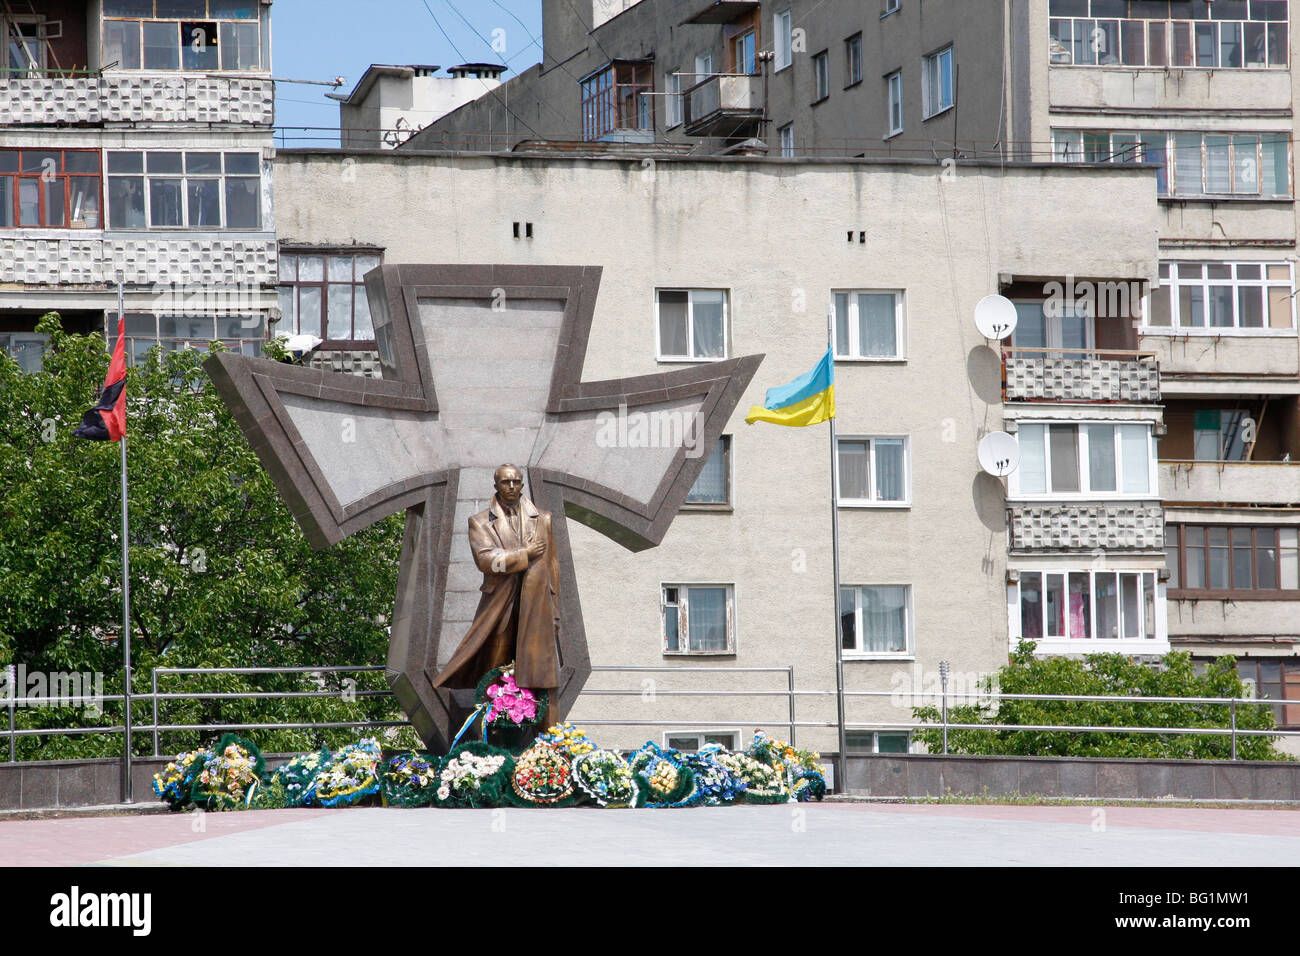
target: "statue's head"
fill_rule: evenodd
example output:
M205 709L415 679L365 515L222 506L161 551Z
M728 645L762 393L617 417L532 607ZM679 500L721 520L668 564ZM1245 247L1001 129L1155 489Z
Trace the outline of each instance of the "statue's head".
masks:
M523 489L523 477L521 469L512 464L503 464L497 468L494 474L494 482L497 496L503 503L514 505L519 502Z

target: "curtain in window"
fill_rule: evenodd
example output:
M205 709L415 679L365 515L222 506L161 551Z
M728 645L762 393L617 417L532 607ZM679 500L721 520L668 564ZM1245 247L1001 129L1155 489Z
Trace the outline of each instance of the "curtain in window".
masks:
M1121 491L1127 493L1146 493L1150 492L1149 479L1150 456L1148 428L1144 425L1120 425L1120 442L1123 477Z
M906 588L901 586L861 588L864 645L862 650L876 653L904 652L906 648Z
M842 499L866 499L870 497L868 446L865 442L840 441L838 450L839 468L839 494Z
M900 501L905 499L905 478L904 443L902 439L879 439L875 441L876 499L883 501Z
M1210 193L1230 193L1232 180L1229 156L1229 147L1231 136L1207 134L1205 138L1205 192Z
M1020 465L1018 470L1020 491L1024 493L1046 493L1045 439L1044 435L1046 426L1039 424L1020 425L1018 436L1021 455Z
M1107 491L1112 492L1116 490L1116 468L1114 430L1116 426L1108 425L1086 425L1088 439L1090 488L1092 492Z
M849 313L849 297L847 293L834 293L834 301L836 332L836 355L851 356L851 343Z
M1113 639L1119 637L1118 600L1116 577L1114 573L1099 573L1095 575L1094 591L1096 612L1096 627L1095 636L1100 639Z
M689 345L687 337L687 293L681 292L666 291L659 293L659 313L660 347L661 354L667 356L689 356Z
M726 588L689 588L688 617L691 649L698 651L725 651L727 647L726 618Z
M1260 186L1263 196L1291 196L1288 171L1288 147L1286 134L1266 134L1261 137L1262 161L1260 175Z
M1020 586L1021 638L1028 640L1036 640L1042 638L1042 572L1021 572Z
M694 356L700 358L724 358L724 293L720 291L697 291L692 294L692 310L694 346Z
M1076 492L1080 491L1079 472L1077 425L1062 426L1052 425L1050 431L1052 492Z
M859 338L863 356L894 356L897 352L895 296L891 294L859 294L858 299Z
M1202 169L1203 165L1201 151L1202 133L1178 133L1175 137L1175 168L1176 180L1174 192L1179 195L1198 195L1203 193L1202 178Z
M1088 572L1069 572L1069 633L1071 639L1089 639L1092 635L1090 624L1089 577Z
M856 588L841 588L840 598L841 641L843 650L855 650L857 646L856 623Z
M687 496L686 501L693 503L716 503L725 504L727 500L727 460L725 440L720 438L705 463L702 471Z

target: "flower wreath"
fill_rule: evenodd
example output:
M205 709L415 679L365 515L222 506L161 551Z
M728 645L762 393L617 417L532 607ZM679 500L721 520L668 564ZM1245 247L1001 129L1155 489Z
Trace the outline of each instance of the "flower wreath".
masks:
M271 787L278 786L283 790L286 807L294 808L314 805L314 783L322 767L328 764L331 758L328 749L323 749L317 752L299 755L276 768L271 777Z
M697 752L680 754L683 764L692 770L700 797L700 805L713 806L733 803L742 796L746 789L746 782L732 773L717 760L717 754L726 750L717 744L711 744Z
M628 760L639 789L636 806L649 808L686 807L696 805L701 799L692 769L684 764L678 751L661 748L652 742L648 742Z
M517 760L510 778L511 788L509 796L512 802L524 807L541 806L571 806L578 802L574 798L574 780L573 769L568 757L553 745L539 741L523 753Z
M196 806L205 810L240 809L249 806L260 787L265 765L257 746L232 733L223 736L192 781L189 795Z
M442 761L438 757L425 753L402 752L394 755L385 762L381 776L383 802L385 806L412 807L426 806L432 802L438 785Z
M507 751L479 741L471 741L454 748L441 763L433 805L440 807L473 808L496 807L506 803L505 794L509 787L516 759Z
M725 769L745 784L744 799L745 803L768 804L788 802L790 797L783 770L778 770L746 754L720 752L715 755L715 759Z
M609 750L593 750L578 755L573 760L573 775L577 787L592 803L605 808L623 808L632 806L636 801L638 790L635 777L627 761L619 753Z
M544 721L548 709L549 695L545 690L537 691L519 687L514 680L514 662L487 671L477 686L474 698L486 704L483 720L485 726L545 726Z
M169 805L172 811L181 811L191 800L191 793L194 780L203 769L207 762L215 757L214 751L204 749L198 749L189 752L178 754L174 761L169 762L163 770L153 776L153 788L156 794Z
M381 750L376 740L366 737L359 742L332 754L328 762L319 769L310 789L311 797L323 807L351 806L379 792L381 784L378 767L381 757Z

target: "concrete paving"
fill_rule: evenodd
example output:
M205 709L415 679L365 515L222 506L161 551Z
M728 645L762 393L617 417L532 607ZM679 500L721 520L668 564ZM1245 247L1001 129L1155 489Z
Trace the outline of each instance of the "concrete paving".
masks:
M628 811L517 809L469 811L376 808L155 815L0 822L0 867L54 865L161 866L274 865L285 866L493 864L507 848L520 859L563 865L901 865L1196 866L1274 866L1300 858L1300 810L1095 807L827 804Z

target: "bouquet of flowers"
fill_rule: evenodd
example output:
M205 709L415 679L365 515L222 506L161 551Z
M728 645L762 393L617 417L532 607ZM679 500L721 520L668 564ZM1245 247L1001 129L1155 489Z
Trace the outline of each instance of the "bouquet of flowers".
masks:
M638 789L637 806L653 808L694 806L700 799L692 769L684 764L678 751L662 749L652 742L647 742L629 761Z
M567 757L571 759L595 751L596 747L582 730L567 723L553 725L545 734L539 736L538 740L553 746Z
M256 746L234 734L226 734L192 780L190 795L196 806L206 810L240 809L250 805L261 784L264 762Z
M514 665L512 663L488 672L480 681L476 691L476 697L484 711L483 724L487 738L495 744L517 753L524 748L534 739L537 728L546 726L544 722L548 706L548 694L544 691L535 692L518 686L514 678Z
M378 743L372 738L367 738L332 754L328 762L319 769L310 789L311 797L324 807L330 807L354 805L379 791L381 785L377 766L381 758L381 751Z
M385 805L407 807L426 806L431 802L440 780L439 776L440 762L438 758L428 754L400 753L388 759L382 774L382 792Z
M547 743L538 741L518 758L511 776L511 787L514 800L522 806L555 805L573 802L569 799L574 791L573 771L568 758L557 748Z
M183 809L191 800L191 791L194 779L202 770L206 763L215 756L211 750L200 749L180 754L159 773L154 775L153 786L155 793L175 811Z
M711 744L698 752L681 754L680 758L685 766L692 770L702 805L713 806L732 803L743 794L746 788L745 782L735 776L716 760L718 752L725 752L721 745Z
M598 806L609 808L629 807L636 802L637 788L631 768L625 759L617 753L609 750L590 750L573 758L573 776L578 789Z
M479 742L469 742L454 749L443 762L438 777L438 784L435 794L435 804L439 806L475 808L499 806L514 770L515 760L507 751Z
M331 760L329 750L322 749L321 751L297 756L276 768L271 777L270 787L282 792L285 806L293 808L314 805L314 786L319 770Z
M796 800L804 802L814 799L821 800L826 792L824 773L820 761L820 754L814 751L799 749L788 743L769 736L758 730L746 751L747 755L782 772L787 786Z
M783 770L779 770L748 755L719 751L714 758L721 766L744 784L744 802L765 804L789 802L790 795Z

